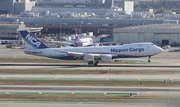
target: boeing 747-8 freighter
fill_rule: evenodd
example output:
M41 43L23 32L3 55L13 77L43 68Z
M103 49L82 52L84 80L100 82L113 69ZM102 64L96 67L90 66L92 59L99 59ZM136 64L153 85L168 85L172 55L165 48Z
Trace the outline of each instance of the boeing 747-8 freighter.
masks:
M110 46L90 47L80 47L52 48L47 47L46 45L39 40L33 35L27 31L24 30L19 32L25 42L26 47L28 47L23 51L27 54L35 55L40 56L58 59L69 60L83 60L88 62L88 65L92 65L96 66L99 62L99 61L106 62L110 62L114 59L119 58L128 58L145 57L149 57L149 60L148 60L150 63L150 57L157 54L161 53L163 50L163 49L153 44L148 42L127 44L118 46Z

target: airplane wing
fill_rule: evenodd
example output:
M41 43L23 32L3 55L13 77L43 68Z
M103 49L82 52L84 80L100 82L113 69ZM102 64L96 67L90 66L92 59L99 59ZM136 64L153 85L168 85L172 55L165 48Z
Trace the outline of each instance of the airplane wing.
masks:
M68 54L79 55L83 55L83 53L75 52L70 52L58 50L55 51Z
M10 42L20 41L22 40L20 40L0 40L0 41L7 42L5 41Z
M87 53L75 52L70 52L59 50L55 50L58 52L69 54L75 55L74 56L79 58L80 59L85 55L89 54L91 53ZM103 57L103 54L91 54L91 55L95 56L93 57L97 59L100 58L102 55ZM113 56L117 56L117 54L110 54Z
M43 53L41 51L31 50L24 50L25 53L32 54L36 54Z
M81 58L83 55L88 54L90 53L86 53L76 52L70 52L58 50L55 51L68 54L71 54L79 58ZM90 55L94 55L95 58L98 58L102 55L100 54L92 54Z
M0 43L9 43L21 41L22 40L0 40Z

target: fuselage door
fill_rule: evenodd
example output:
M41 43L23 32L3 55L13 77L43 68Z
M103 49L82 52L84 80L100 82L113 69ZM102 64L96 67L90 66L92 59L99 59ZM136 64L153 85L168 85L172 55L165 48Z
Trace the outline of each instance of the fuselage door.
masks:
M150 52L151 55L152 53L152 55L156 53L156 49L154 48L154 44L152 43L153 44L148 44L148 48Z
M151 45L149 44L147 44L148 50L150 49Z

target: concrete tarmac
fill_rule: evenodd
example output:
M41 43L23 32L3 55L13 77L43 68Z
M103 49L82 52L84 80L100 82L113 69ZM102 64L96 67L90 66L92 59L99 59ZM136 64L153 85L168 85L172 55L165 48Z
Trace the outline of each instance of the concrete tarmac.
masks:
M50 63L40 63L42 64L36 63L0 63L0 69L37 69L56 70L109 70L109 69L113 70L117 70L121 69L126 70L157 70L174 71L180 71L180 65L159 65L143 64L100 64L97 66L89 66L86 64L79 63L77 64L68 63L64 64Z
M31 106L36 107L164 107L167 105L165 104L159 104L147 103L149 104L143 103L136 103L138 104L134 103L130 104L124 103L125 104L121 103L123 104L118 103L120 104L113 103L115 104L111 103L107 104L108 103L102 104L82 104L81 102L76 104L50 104L44 103L46 104L40 103L41 104L27 103L15 103L9 102L11 103L0 103L0 106L3 107L33 107ZM172 106L175 107L180 107L178 106Z
M42 74L38 75L39 74L35 75L37 74L30 75L29 74L25 75L27 74L22 75L16 74L1 74L0 77L0 79L7 80L18 80L19 77L19 80L27 80L32 79L37 80L35 79L43 80L41 79L46 80L121 80L132 81L130 80L134 81L147 80L151 81L152 80L157 81L161 80L163 82L168 79L176 81L180 81L180 74L159 74L155 75L157 74L152 75L148 74L138 75L126 75L122 74L118 75L114 74L107 74L101 75L103 74L93 75L94 74L90 75L91 74L87 75L64 75L60 74L58 75L54 74L56 75L51 74L51 75Z

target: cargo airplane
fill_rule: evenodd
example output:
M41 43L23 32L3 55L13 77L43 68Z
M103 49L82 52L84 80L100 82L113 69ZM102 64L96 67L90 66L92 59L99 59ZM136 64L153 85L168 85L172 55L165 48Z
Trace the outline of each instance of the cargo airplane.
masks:
M33 35L27 31L24 30L19 32L25 42L26 47L28 47L23 51L27 54L35 55L40 56L58 59L69 60L83 60L88 62L88 65L94 65L94 66L98 65L99 61L106 62L110 62L114 59L119 58L129 58L144 57L148 57L148 62L150 62L151 55L152 56L163 52L163 49L157 46L152 43L147 42L139 43L126 44L118 46L110 46L90 47L75 47L53 48L49 48L43 43L39 40Z

